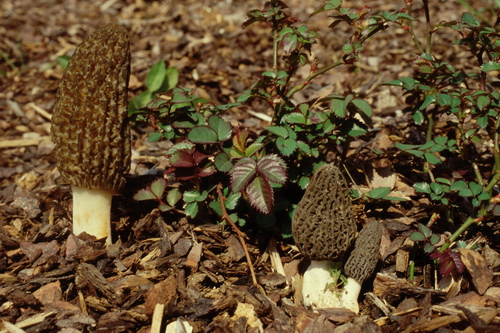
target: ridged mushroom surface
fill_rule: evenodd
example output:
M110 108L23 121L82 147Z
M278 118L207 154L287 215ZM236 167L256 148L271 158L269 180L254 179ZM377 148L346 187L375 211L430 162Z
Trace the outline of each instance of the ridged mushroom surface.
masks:
M296 244L303 255L312 260L341 260L344 254L353 242L356 232L356 226L353 215L353 210L348 185L339 168L332 164L325 164L314 174L310 181L303 197L297 207L292 222L292 232Z
M64 180L71 185L92 189L96 188L118 192L124 183L123 175L130 169L130 133L126 122L127 110L127 94L130 69L130 57L128 33L123 26L116 24L109 24L98 30L87 38L79 45L71 59L60 83L54 108L52 122L52 135L55 146L55 155L57 166Z
M365 226L361 231L358 236L355 243L354 249L345 264L344 271L347 276L359 281L363 281L370 277L376 266L379 257L380 247L380 243L382 235L382 225L377 221L372 221Z

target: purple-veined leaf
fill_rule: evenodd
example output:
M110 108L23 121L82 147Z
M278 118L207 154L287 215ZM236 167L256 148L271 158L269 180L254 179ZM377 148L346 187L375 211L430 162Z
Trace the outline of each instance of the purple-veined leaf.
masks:
M170 158L170 162L172 166L172 167L179 168L184 168L193 167L195 164L190 150L184 149L183 149L176 151Z
M238 192L242 190L251 180L257 172L256 169L257 163L253 158L247 157L239 160L233 167L231 171L231 187L233 192Z
M246 188L246 192L250 203L254 208L261 212L268 215L271 211L273 206L274 200L273 190L269 182L264 177L257 175L252 181Z
M261 175L267 180L274 183L281 184L281 185L285 183L287 178L286 169L286 165L284 161L278 156L274 154L269 154L271 155L266 155L260 159L257 163L257 172Z

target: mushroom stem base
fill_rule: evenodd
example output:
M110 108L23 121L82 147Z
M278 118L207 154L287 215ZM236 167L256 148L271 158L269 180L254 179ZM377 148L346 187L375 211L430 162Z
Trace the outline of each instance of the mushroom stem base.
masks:
M358 298L361 290L362 282L361 282L350 277L348 277L347 282L343 289L342 294L342 299L343 307L348 309L356 313L359 313L359 307Z
M312 260L303 277L302 290L302 296L304 305L314 308L342 308L342 302L339 298L340 291L331 290L328 286L335 282L330 271L330 269L334 267L334 263L330 261L316 261Z
M98 239L106 238L106 243L111 245L111 228L110 217L111 205L113 193L110 191L95 189L90 189L76 186L72 186L73 200L73 234L78 235L83 232L96 237Z

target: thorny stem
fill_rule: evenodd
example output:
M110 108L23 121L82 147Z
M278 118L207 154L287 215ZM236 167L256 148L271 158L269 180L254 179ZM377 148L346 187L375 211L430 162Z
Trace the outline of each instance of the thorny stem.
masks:
M236 234L244 250L247 261L248 266L252 277L253 285L259 289L261 293L265 295L264 289L258 284L255 273L251 258L248 251L245 240L245 236L239 229L229 215L225 207L224 202L226 199L222 193L222 185L220 182L217 186L217 191L220 202L222 213L222 218L228 222L231 226Z

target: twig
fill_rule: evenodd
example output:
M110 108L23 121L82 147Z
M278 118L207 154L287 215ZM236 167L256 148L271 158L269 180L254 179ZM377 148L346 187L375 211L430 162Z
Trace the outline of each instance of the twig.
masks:
M220 182L217 187L217 192L219 197L222 213L222 218L228 222L231 226L236 234L244 250L250 272L254 286L258 288L262 294L266 294L265 293L264 289L258 284L253 266L252 261L247 248L244 235L239 229L234 222L230 217L226 210L224 203L226 199L222 193L222 185Z

